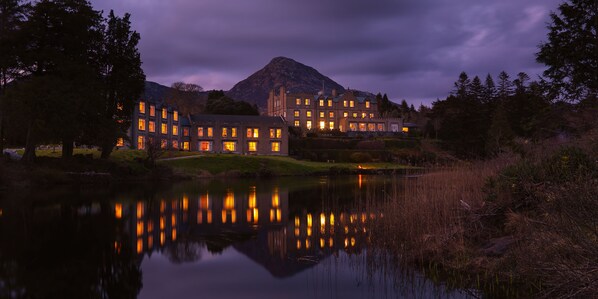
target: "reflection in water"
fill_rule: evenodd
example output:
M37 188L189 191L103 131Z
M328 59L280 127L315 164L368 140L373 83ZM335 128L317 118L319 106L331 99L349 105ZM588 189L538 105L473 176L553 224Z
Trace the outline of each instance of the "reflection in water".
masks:
M343 293L338 288L353 288L351 280L338 284L350 276L362 277L364 273L386 283L390 283L366 266L369 248L369 225L384 214L365 199L380 200L380 186L369 186L377 180L364 178L360 175L351 181L322 178L300 184L275 181L270 182L242 181L231 183L214 182L203 184L191 183L148 194L144 189L138 194L125 193L102 199L96 204L87 202L74 206L58 201L55 205L40 207L15 203L9 207L2 205L0 223L2 242L0 246L0 297L15 291L25 295L12 297L74 297L82 298L97 297L112 298L116 293L133 299L141 289L141 267L144 272L143 277L151 277L163 272L165 265L152 269L154 258L164 257L174 264L183 263L203 265L202 258L221 264L231 263L228 259L238 254L256 263L246 266L256 271L255 265L268 271L269 277L258 283L271 285L272 289L291 283L300 287L296 290L304 295L312 288L305 288L305 278L326 274L327 279L316 279L318 288L327 288L326 293L336 297ZM83 263L84 269L72 271L81 290L70 290L71 286L55 281L67 277L53 273L49 266L53 263L75 267ZM210 271L210 277L193 277L193 286L202 281L217 283L214 279L230 280L230 272ZM356 295L342 295L346 297L363 297L364 288L368 297L372 296L370 288L363 286ZM143 283L147 291L141 294L150 298L156 283ZM159 280L175 279L177 273L163 276ZM32 261L27 260L28 254L41 257ZM206 294L207 297L218 297L217 293ZM329 286L318 285L328 280ZM260 276L252 273L247 279ZM294 288L286 285L283 291ZM385 295L388 287L382 287ZM235 259L234 265L241 263ZM337 279L329 279L333 274Z

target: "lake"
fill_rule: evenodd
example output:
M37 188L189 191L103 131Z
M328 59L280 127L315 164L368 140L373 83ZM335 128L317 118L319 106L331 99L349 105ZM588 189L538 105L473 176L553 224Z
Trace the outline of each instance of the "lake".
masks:
M444 283L429 279L415 269L405 269L396 263L397 258L373 246L369 236L370 225L384 216L383 204L392 189L407 181L392 176L354 176L333 177L299 177L262 180L248 179L196 181L165 185L131 185L108 188L89 187L0 195L0 298L314 298L476 298L481 294L471 290L448 289Z

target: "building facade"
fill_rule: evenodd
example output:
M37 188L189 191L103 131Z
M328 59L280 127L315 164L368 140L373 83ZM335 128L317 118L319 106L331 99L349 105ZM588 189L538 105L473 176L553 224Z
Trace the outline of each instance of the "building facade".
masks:
M400 132L402 125L402 120L398 118L381 118L376 98L356 96L351 90L339 95L333 90L331 95L303 93L288 93L283 86L278 91L270 90L268 101L268 116L283 116L290 126L299 127L305 130L318 129L323 130L338 130L342 132L358 131L365 132Z

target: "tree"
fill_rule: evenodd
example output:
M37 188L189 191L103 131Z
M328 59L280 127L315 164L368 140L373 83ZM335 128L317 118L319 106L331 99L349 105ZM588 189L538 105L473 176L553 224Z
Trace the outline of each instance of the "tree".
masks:
M513 80L513 84L515 87L515 92L516 94L520 94L525 93L527 89L527 85L526 85L530 78L529 77L525 72L521 72L517 74L517 79Z
M498 77L499 81L497 91L498 98L502 101L505 101L508 97L512 95L512 91L513 91L512 85L513 85L508 74L504 71L502 71L499 75Z
M484 91L485 100L484 102L488 103L493 101L496 97L496 89L494 81L491 75L487 73L487 76L485 80Z
M552 81L552 87L561 95L570 100L582 100L588 98L596 98L598 94L598 0L569 0L559 6L559 13L551 13L551 23L548 27L548 42L540 44L540 50L536 55L537 61L545 64L549 67L543 74Z
M514 136L509 123L504 106L506 106L501 102L495 110L493 115L492 120L488 133L486 144L486 148L487 154L491 155L495 155L499 153L504 146L510 145Z
M469 87L471 82L466 72L461 72L459 76L459 80L454 83L455 88L452 93L459 98L464 99L469 96Z
M171 85L171 88L167 96L167 102L171 105L177 108L181 114L194 114L201 113L203 107L199 101L201 96L201 92L203 92L203 88L199 85L190 83L180 82L176 82Z
M475 76L470 85L469 88L473 100L477 102L484 102L485 94L484 86L483 86L479 77Z

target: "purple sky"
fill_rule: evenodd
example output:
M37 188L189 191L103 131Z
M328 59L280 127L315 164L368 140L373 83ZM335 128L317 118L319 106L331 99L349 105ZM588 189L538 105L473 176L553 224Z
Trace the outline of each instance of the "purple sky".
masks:
M461 71L484 77L489 73L495 78L502 69L513 77L521 70L536 78L545 68L535 62L536 47L546 39L550 11L556 11L561 0L420 0L416 1L402 0L198 0L90 0L95 8L107 12L113 8L118 15L131 12L133 26L141 35L140 50L147 79L166 85L179 81L198 84L207 89L228 89L264 66L275 56L285 56L315 68L345 87L373 92L387 93L394 102L403 99L416 105L447 97Z

